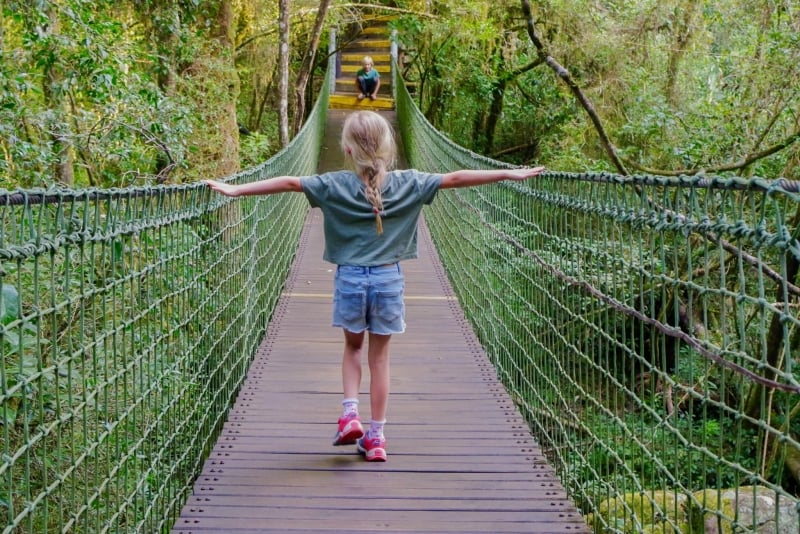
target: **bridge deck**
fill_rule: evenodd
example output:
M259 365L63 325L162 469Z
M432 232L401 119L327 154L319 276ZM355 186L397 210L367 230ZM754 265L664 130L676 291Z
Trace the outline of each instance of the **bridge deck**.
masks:
M424 226L420 236L420 258L403 264L406 276L407 332L392 339L392 387L386 431L388 462L367 464L352 447L331 447L341 400L340 362L342 346L341 331L330 327L332 266L322 261L321 213L311 210L283 297L222 433L173 529L173 534L297 532L589 532L503 388L459 308ZM337 151L340 114L330 117L329 166ZM362 417L369 421L368 373L366 365L361 397Z

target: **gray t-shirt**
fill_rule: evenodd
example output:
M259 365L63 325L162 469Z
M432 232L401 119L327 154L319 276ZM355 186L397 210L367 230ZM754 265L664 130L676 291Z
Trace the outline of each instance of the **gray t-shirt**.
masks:
M323 259L338 265L376 266L417 257L417 225L423 205L431 203L442 182L442 174L423 173L415 170L396 170L387 174L382 188L383 210L382 215L383 234L379 235L376 230L376 219L372 206L366 198L364 184L353 171L340 171L300 178L303 190L311 206L321 208L324 218L325 249Z

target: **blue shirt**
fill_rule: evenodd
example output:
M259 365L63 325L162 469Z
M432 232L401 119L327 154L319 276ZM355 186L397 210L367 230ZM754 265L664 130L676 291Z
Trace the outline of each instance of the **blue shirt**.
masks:
M418 257L417 226L423 205L431 203L442 182L442 174L423 173L415 170L398 170L388 173L384 180L382 194L384 210L382 214L383 233L379 235L376 230L376 217L365 193L365 185L353 171L339 171L300 178L303 190L311 206L321 208L324 218L325 250L323 260L339 265L376 266Z
M376 80L380 78L379 72L373 67L368 73L365 68L360 68L355 75L358 77L363 77L368 80Z

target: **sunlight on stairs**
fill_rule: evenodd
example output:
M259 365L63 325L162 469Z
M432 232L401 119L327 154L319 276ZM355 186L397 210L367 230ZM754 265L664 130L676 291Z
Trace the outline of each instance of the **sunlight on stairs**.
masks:
M341 54L341 66L337 76L334 94L330 95L329 104L330 109L355 109L388 110L394 109L394 101L392 97L391 78L391 64L389 30L385 21L379 21L365 28L350 42L343 47ZM367 55L373 57L374 67L380 74L381 85L376 100L366 98L360 101L357 99L358 91L355 84L356 74L361 66L362 58Z

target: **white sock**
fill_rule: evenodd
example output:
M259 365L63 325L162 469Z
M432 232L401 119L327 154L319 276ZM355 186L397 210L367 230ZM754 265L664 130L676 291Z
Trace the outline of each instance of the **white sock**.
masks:
M359 401L355 398L347 398L342 400L343 410L343 416L346 416L350 414L358 414L358 407Z
M371 438L378 437L383 437L384 426L387 421L378 421L372 420L370 423L369 435Z

